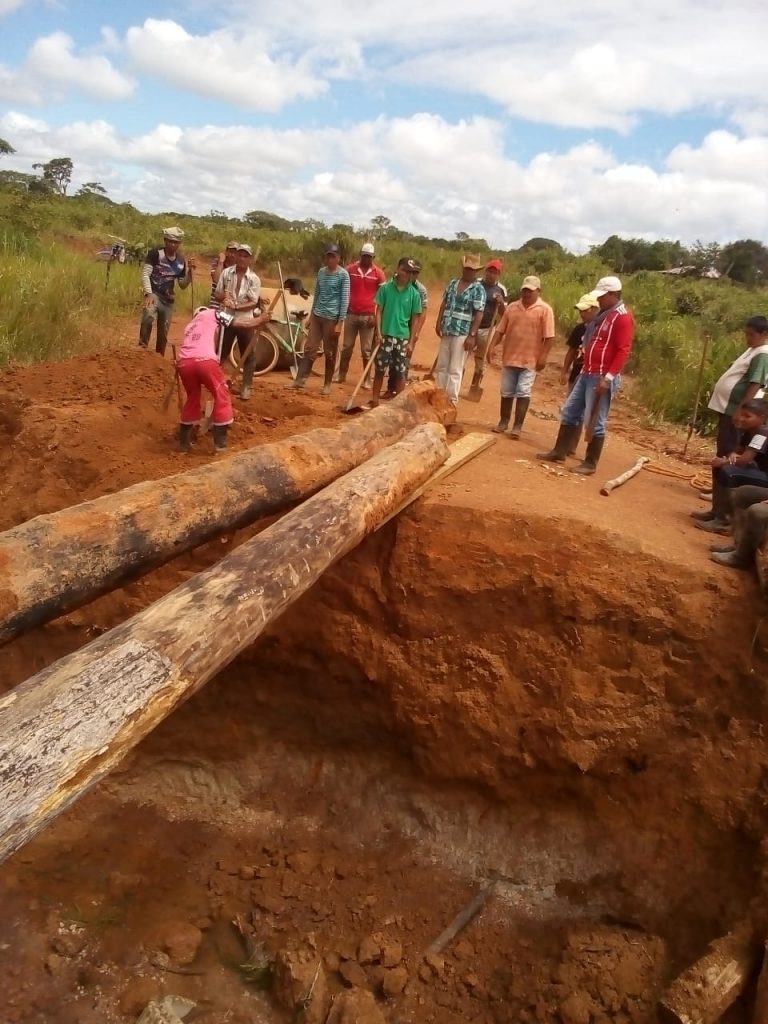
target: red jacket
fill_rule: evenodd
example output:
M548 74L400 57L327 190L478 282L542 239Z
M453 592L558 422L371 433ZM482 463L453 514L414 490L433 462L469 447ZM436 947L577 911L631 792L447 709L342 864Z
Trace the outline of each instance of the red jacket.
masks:
M634 339L635 323L632 315L623 302L619 302L600 321L589 337L585 347L583 373L616 376L622 371L629 357Z
M387 279L383 270L374 263L367 271L363 270L358 262L352 262L347 268L350 280L350 294L348 314L355 315L373 316L375 312L375 297L379 287Z

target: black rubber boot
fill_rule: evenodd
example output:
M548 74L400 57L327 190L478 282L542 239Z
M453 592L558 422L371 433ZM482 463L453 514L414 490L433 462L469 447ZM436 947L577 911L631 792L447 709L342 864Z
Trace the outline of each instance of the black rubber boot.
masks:
M348 374L351 357L353 353L352 350L342 350L339 363L338 373L334 376L333 381L335 383L345 383Z
M213 425L213 433L214 449L216 453L226 451L227 445L228 425Z
M311 371L313 362L312 357L304 355L299 362L297 377L284 387L291 389L302 389L306 386L307 380Z
M572 442L569 442L569 449L567 452L567 456L576 456L579 444L580 444L583 430L583 424L578 427L574 428L574 437Z
M572 469L571 472L582 475L591 475L595 473L601 456L605 441L605 437L594 437L588 444L584 460L577 466Z
M508 429L514 401L514 398L510 398L502 397L500 404L500 420L496 427L492 428L494 433L505 433Z
M179 447L182 452L189 453L192 447L192 437L194 426L194 424L185 424L180 424L179 437Z
M324 396L331 395L331 387L334 375L335 360L327 355L325 358L324 383L320 393Z
M561 424L558 433L553 449L546 453L540 453L536 455L537 459L548 462L559 463L565 462L567 457L572 451L579 439L582 427Z
M246 361L243 370L243 376L241 385L240 396L241 400L246 401L250 399L252 392L252 387L255 368L255 356L250 355Z
M510 435L512 439L519 439L530 404L530 398L518 398L516 402L513 427Z

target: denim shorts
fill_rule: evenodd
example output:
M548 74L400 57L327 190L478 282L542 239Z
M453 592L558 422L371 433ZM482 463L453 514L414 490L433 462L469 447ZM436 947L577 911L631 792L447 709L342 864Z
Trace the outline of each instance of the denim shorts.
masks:
M536 377L536 371L532 369L504 366L502 370L501 383L501 396L505 398L530 398Z

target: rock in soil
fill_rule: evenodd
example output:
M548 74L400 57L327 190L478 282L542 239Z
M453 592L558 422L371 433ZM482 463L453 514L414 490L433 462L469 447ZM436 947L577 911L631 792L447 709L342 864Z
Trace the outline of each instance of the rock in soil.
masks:
M327 1024L386 1024L386 1020L373 995L368 991L358 989L353 991L343 992L336 997L327 1020Z
M290 951L281 951L275 959L274 972L273 995L277 1003L293 1013L300 1012L303 1024L325 1024L331 1000L326 975L321 963L315 958L308 958L308 954Z
M186 922L173 922L163 928L160 938L160 946L162 951L166 952L174 963L181 965L186 965L192 962L197 954L202 938L202 932L198 927Z

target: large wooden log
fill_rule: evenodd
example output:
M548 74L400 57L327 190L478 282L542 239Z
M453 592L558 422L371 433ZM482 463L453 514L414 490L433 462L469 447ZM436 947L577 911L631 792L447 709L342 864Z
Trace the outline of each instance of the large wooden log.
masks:
M755 969L760 949L754 925L749 922L744 922L726 935L711 943L705 955L674 980L660 1000L658 1011L659 1020L665 1024L714 1024L745 990Z
M20 846L112 769L137 742L248 645L332 564L380 526L411 491L415 490L449 457L443 428L436 424L422 424L401 441L384 450L233 551L218 564L191 579L138 615L23 683L0 700L0 860Z
M441 420L441 401L433 387L418 384L396 399L362 417L345 421L338 429L320 428L160 480L145 482L59 512L42 515L0 535L0 643L70 611L120 584L142 574L218 534L246 525L307 497L403 436L419 422Z

